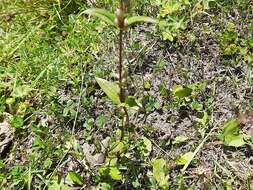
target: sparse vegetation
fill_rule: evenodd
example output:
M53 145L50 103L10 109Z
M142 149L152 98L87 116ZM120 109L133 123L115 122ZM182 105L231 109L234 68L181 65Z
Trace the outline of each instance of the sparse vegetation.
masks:
M253 189L253 168L252 164L253 130L253 30L252 15L253 5L250 0L139 0L135 1L125 0L114 1L110 0L56 0L44 1L40 0L18 1L2 0L0 4L0 189L99 189L103 190L116 189L227 189Z

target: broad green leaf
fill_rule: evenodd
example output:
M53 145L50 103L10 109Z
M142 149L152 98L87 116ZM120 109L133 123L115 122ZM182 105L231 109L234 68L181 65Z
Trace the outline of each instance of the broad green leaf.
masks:
M194 154L193 152L188 152L182 155L178 158L176 159L176 163L179 165L185 165L188 161L192 159Z
M239 127L240 121L236 119L233 119L231 120L226 123L225 122L224 128L222 134L225 136L232 134L237 134L239 131Z
M245 143L244 139L243 134L240 134L240 121L237 119L233 119L229 121L225 124L225 125L223 130L221 136L220 136L222 140L226 145L236 147L240 147L244 145L245 145Z
M138 102L137 104L136 100L134 96L128 96L125 101L125 102L129 107L133 107L138 106Z
M24 125L24 119L20 116L15 116L11 119L11 123L12 127L17 128L22 128Z
M143 22L146 23L155 23L157 22L156 19L151 18L146 16L135 16L131 17L127 18L128 27L129 26L131 26L137 23Z
M113 178L111 179L113 179L118 181L122 179L121 173L120 172L117 167L113 167L111 168L110 169L109 175Z
M166 175L167 165L166 161L163 159L156 159L152 161L153 172L153 176L154 178L157 182L160 187L167 187L168 185L168 176Z
M102 128L103 128L106 122L106 117L104 115L100 115L96 120L96 126L101 129Z
M116 142L112 145L112 151L111 149L110 154L115 154L124 152L125 146L123 142L118 141Z
M240 135L229 135L225 137L225 141L228 146L239 147L244 146L242 145L246 145L245 144L244 138L242 134L238 134Z
M189 87L184 87L180 85L174 85L172 89L173 94L177 97L180 98L184 98L190 96L192 92L192 89L188 88Z
M90 14L88 15L96 16L108 24L113 26L117 26L115 24L115 15L112 13L104 9L92 8L93 9L88 9L83 12L86 14Z
M74 184L81 185L83 184L83 180L82 177L77 173L72 171L68 173L67 178L68 179L70 179Z
M121 102L120 103L119 93L120 89L119 89L118 85L115 84L100 78L97 78L96 76L96 81L97 81L99 85L106 94L112 101L115 104L120 104Z
M14 97L19 98L23 98L29 94L32 90L33 89L29 86L27 85L23 85L21 86L15 87L12 92L11 96Z
M143 154L144 156L148 156L152 150L152 145L151 141L147 138L146 137L142 137L143 142L145 147L144 148Z
M190 105L190 106L192 109L193 110L199 111L199 112L203 110L203 104L202 104L195 100L193 100Z
M146 90L150 90L152 86L150 82L148 81L144 81L144 89Z
M177 136L172 143L173 144L179 144L184 142L189 139L188 137L184 136Z

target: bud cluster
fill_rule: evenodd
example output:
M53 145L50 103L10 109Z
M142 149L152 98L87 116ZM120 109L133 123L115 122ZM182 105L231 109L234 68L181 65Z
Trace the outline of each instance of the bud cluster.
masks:
M128 24L126 16L127 11L128 12L130 5L130 1L128 0L121 0L121 4L120 8L116 10L115 15L116 13L116 17L115 22L120 29L122 29L126 28Z

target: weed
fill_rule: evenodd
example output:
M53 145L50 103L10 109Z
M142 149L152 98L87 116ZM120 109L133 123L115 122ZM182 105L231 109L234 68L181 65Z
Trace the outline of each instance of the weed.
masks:
M251 20L252 4L249 0L176 0L142 0L130 1L96 0L50 0L46 2L42 0L19 1L3 0L0 4L0 152L0 189L169 189L250 189L252 182L251 150L253 141L251 111L253 106L252 87L252 24ZM150 28L151 24L137 25L138 22L157 22L156 28ZM131 15L149 15L149 17ZM87 7L98 7L92 10Z
M110 159L106 163L104 167L100 169L100 174L103 176L109 176L115 181L122 181L123 177L120 172L119 163L125 164L129 164L130 160L128 161L123 159L128 159L124 156L128 151L129 141L129 137L125 136L125 132L131 127L129 113L128 108L134 107L138 105L134 97L130 96L127 97L127 86L128 70L124 64L123 66L123 39L124 33L128 28L137 23L142 22L147 22L154 23L155 21L154 19L144 16L127 16L130 9L130 1L126 0L120 0L119 7L116 11L115 15L103 9L89 9L85 11L86 14L90 14L98 17L108 24L118 29L119 33L118 42L118 47L119 51L118 56L118 83L112 83L105 80L97 77L96 80L102 89L111 100L115 104L119 107L123 109L124 117L123 115L122 121L119 141L116 141L114 145L112 145L113 149L108 152ZM151 147L151 142L145 137L144 144L144 150L152 151L150 149L145 146ZM142 146L137 146L139 149ZM113 164L110 162L114 160ZM147 156L147 154L144 155Z

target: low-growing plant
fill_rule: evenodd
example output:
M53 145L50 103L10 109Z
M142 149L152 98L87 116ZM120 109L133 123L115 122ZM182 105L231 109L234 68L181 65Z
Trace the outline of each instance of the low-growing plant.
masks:
M245 62L252 63L252 53L253 41L252 37L246 37L242 36L236 31L236 27L235 23L231 22L228 22L225 28L222 32L218 34L220 46L223 56L229 58L234 58L238 63L240 60L244 60ZM225 61L226 64L229 61Z
M159 23L159 30L161 31L162 37L164 40L173 41L176 39L180 38L180 35L184 35L182 31L184 31L187 27L188 23L192 23L194 18L199 14L206 14L208 13L204 12L210 8L209 6L210 2L215 1L213 0L195 0L191 1L187 0L156 0L155 2L159 8L160 12L158 15Z

